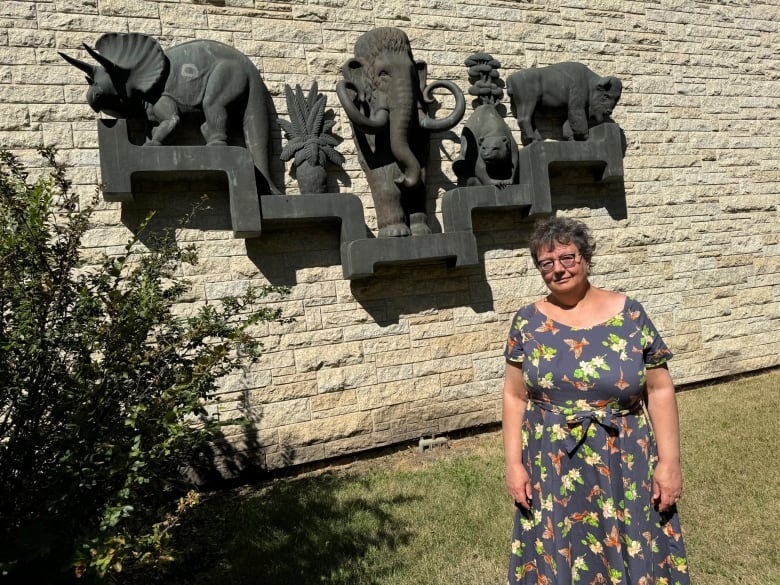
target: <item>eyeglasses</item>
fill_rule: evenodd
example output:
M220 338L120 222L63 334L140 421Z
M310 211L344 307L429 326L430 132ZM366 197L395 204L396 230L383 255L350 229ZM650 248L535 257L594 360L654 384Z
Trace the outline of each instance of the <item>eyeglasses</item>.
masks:
M545 259L537 262L536 264L539 270L543 273L548 273L554 270L556 260L565 268L571 268L582 259L582 255L580 254L571 253L562 255L557 258Z

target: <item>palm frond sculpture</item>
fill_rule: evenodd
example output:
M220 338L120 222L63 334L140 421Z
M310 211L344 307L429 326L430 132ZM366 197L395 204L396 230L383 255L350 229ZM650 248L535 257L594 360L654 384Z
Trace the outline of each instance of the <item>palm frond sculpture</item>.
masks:
M293 160L293 165L301 193L324 193L327 189L327 173L326 166L328 162L340 166L344 163L344 157L335 148L342 140L330 133L336 121L326 116L326 95L318 93L318 86L315 80L306 97L300 85L296 85L294 92L289 84L285 84L285 94L290 121L280 119L279 123L288 141L284 147L280 156L282 161Z

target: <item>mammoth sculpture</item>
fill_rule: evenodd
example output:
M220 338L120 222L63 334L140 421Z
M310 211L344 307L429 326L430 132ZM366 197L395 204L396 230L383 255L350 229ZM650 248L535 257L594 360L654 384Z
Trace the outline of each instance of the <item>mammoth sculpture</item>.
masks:
M162 145L180 124L183 115L200 111L205 118L199 130L208 146L227 145L232 118L240 116L244 144L251 153L257 171L268 186L261 191L279 192L269 177L269 120L270 100L267 89L256 68L249 58L233 48L215 41L205 40L188 41L164 51L156 40L147 35L138 33L109 33L101 36L93 49L85 44L84 48L100 65L93 65L60 53L63 58L86 74L89 85L87 100L92 109L119 118L139 118L153 124L147 145Z
M342 68L344 79L337 84L337 95L351 123L360 164L366 175L375 205L379 237L393 237L428 234L431 230L427 224L425 181L425 168L429 147L428 132L449 130L459 122L465 111L465 99L460 89L450 81L437 81L426 86L426 63L414 60L407 35L400 29L387 27L373 29L360 36L355 43L355 56L347 61ZM429 117L429 108L435 102L431 92L438 87L445 88L454 95L455 103L452 113L440 120Z
M622 83L615 77L601 77L582 64L574 62L565 62L544 67L527 69L516 72L507 77L507 90L512 102L521 132L521 140L524 145L543 139L536 127L534 116L537 110L556 111L562 112L566 119L562 129L564 139L586 140L589 128L608 121L622 93Z

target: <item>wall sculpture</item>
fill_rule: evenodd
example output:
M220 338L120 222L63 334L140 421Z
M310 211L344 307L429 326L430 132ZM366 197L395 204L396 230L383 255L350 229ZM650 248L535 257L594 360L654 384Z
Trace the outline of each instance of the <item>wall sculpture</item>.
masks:
M133 177L151 172L182 171L201 173L221 171L227 174L232 227L236 238L260 237L263 223L332 222L339 224L341 261L344 278L355 279L373 275L377 266L444 260L451 266L470 266L480 262L471 216L475 209L506 208L531 216L551 213L550 168L570 164L591 168L597 181L622 181L622 136L616 124L608 123L623 86L616 77L601 78L580 63L566 63L510 74L507 84L527 145L520 149L504 119L503 84L498 72L500 64L487 53L476 53L466 60L475 109L462 130L461 153L452 165L460 186L443 194L441 205L442 233L433 233L427 224L425 171L431 132L452 129L465 114L465 96L453 81L427 83L426 63L414 60L406 33L396 28L375 28L357 38L354 57L346 61L335 90L352 126L358 157L374 199L379 239L367 232L361 199L352 193L326 192L327 164L340 165L344 159L335 149L340 140L330 133L334 125L315 81L306 96L300 86L284 88L290 120L278 120L287 139L280 158L291 161L302 194L281 195L269 175L269 130L273 107L262 79L250 59L228 46L210 41L191 41L164 51L155 40L143 34L105 34L87 52L100 63L99 67L62 54L67 61L86 73L90 87L86 98L93 109L122 119L100 119L97 127L105 199L125 202L133 199ZM563 113L569 140L550 140L534 125L538 113ZM436 120L433 89L444 88L455 98L451 114ZM203 144L181 143L177 135L179 128L201 131ZM136 141L130 125L143 123L145 140ZM242 126L243 142L229 136L231 125Z
M270 101L267 89L258 71L250 59L235 49L216 41L202 40L189 41L164 51L156 40L147 35L138 33L108 33L98 38L94 49L85 44L84 48L100 65L96 66L60 53L64 59L86 73L89 87L86 100L94 110L119 118L140 119L148 124L147 146L159 146L169 140L187 113L200 112L204 118L200 129L207 146L223 146L228 144L231 112L236 108L239 112L244 144L251 154L261 182L261 193L278 193L269 173L269 113Z
M500 63L489 54L477 53L467 59L469 79L473 84L469 89L469 94L475 96L475 110L465 124L461 137L461 149L458 157L453 164L453 170L458 178L461 186L493 185L501 187L518 183L518 147L510 129L499 111L500 101L503 95L499 73Z
M601 77L581 63L565 62L544 67L526 69L511 74L507 79L507 87L521 131L521 140L524 145L546 138L538 130L534 115L541 111L553 115L558 114L565 119L562 128L563 139L586 140L590 127L610 121L610 117L622 93L622 83L615 77Z
M337 95L351 123L360 164L366 175L375 205L379 238L430 234L426 212L425 167L429 148L429 132L449 130L459 122L465 111L465 99L459 87L450 81L437 81L427 85L427 68L424 61L414 61L408 36L398 28L385 27L370 30L359 37L355 45L355 56L347 61L342 68L344 79L337 84ZM438 87L445 88L456 98L452 114L440 120L429 116L433 102L432 90Z
M305 194L323 193L327 192L328 163L339 166L343 165L344 157L334 148L340 143L340 139L330 133L336 121L327 117L326 107L327 97L319 92L316 80L311 86L308 96L304 96L301 86L297 84L294 92L289 84L285 84L285 95L290 121L279 119L278 121L288 141L281 153L280 158L284 161L293 160L293 171L298 183L300 192Z

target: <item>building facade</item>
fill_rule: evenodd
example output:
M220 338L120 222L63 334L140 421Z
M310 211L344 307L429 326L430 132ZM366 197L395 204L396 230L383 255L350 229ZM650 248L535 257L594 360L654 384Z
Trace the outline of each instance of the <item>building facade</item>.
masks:
M464 61L475 52L488 52L501 63L502 78L521 69L574 60L623 81L623 94L613 116L625 136L623 183L603 186L578 169L551 170L552 212L584 220L597 238L593 283L626 293L643 303L675 355L669 366L678 385L780 365L780 65L780 4L775 0L698 1L694 0L481 0L388 1L370 0L143 0L5 0L0 8L0 144L35 167L37 144L56 145L86 203L101 180L96 115L86 103L83 75L63 60L58 51L88 60L83 47L107 32L142 32L157 38L165 48L193 39L215 39L238 49L255 63L271 94L278 117L287 118L284 84L308 89L315 80L333 112L345 165L329 176L334 192L357 194L365 210L367 237L376 232L372 199L353 144L351 127L336 98L335 86L360 34L379 26L401 27L409 36L415 58L427 61L429 76L469 87ZM338 228L327 222L281 224L251 239L233 237L225 178L178 176L145 179L132 203L99 202L84 245L87 258L120 252L147 210L157 210L156 222L173 225L204 192L210 203L177 237L196 246L201 262L185 271L193 287L181 313L257 284L289 285L289 296L269 299L291 322L263 324L255 332L266 348L258 363L224 380L217 408L227 419L239 413L253 423L226 429L234 466L270 469L326 459L377 447L499 421L504 344L513 312L546 292L526 247L533 220L512 209L481 210L472 216L480 263L455 269L436 259L379 266L371 277L348 280L342 273ZM458 185L451 166L459 151L460 127L432 135L427 180L430 227L441 232L441 195ZM275 160L272 179L290 196L299 192L289 165ZM275 158L285 142L276 126ZM505 120L520 139L517 123L509 114Z

